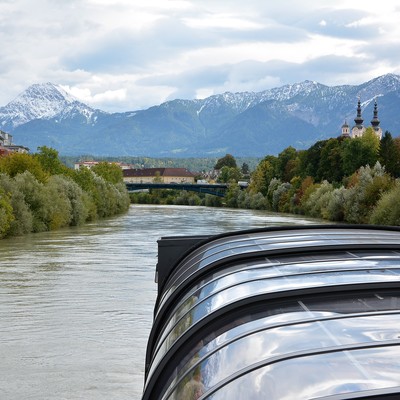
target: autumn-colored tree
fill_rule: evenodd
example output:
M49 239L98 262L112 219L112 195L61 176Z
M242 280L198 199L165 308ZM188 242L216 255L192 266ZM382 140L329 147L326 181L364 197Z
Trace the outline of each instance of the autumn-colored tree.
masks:
M14 178L17 175L26 171L30 172L39 182L46 182L46 181L50 175L44 171L40 162L33 156L29 154L25 153L19 153L15 152L10 154L6 156L0 157L0 172L5 173Z

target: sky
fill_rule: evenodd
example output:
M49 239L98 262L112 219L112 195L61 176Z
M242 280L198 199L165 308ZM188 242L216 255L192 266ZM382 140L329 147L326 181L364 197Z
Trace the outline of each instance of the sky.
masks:
M400 74L400 2L391 0L185 0L0 0L0 106L4 106L32 84L49 82L60 85L78 99L95 108L111 112L120 112L144 109L174 99L196 99L226 92L259 91L310 80L328 85L359 84L387 73Z

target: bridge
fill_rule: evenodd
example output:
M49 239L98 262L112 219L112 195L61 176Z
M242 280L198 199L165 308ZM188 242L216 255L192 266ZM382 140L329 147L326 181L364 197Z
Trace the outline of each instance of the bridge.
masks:
M228 184L203 184L177 183L126 183L126 186L129 193L132 193L136 191L147 189L166 189L183 190L190 191L224 197L226 192L228 188Z

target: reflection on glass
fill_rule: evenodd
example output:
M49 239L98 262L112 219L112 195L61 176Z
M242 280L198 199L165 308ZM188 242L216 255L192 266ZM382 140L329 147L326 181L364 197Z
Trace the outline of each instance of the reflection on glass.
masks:
M297 290L304 288L357 284L377 282L396 282L400 279L397 271L387 270L373 270L369 271L346 271L332 272L321 274L308 274L306 281L303 276L299 275L247 282L243 284L228 288L200 302L181 318L179 322L174 327L160 344L153 363L152 364L151 371L155 368L159 361L181 335L191 327L202 319L228 304L259 295Z
M215 400L240 400L244 399L261 400L270 400L316 399L326 396L398 387L399 383L400 357L400 346L388 346L388 347L336 352L332 353L301 357L279 362L260 368L241 377L221 388L207 399Z
M252 335L268 335L268 329L275 328L285 329L285 325L297 325L314 323L323 328L323 334L320 338L319 345L326 335L328 343L333 337L337 338L335 344L343 344L362 343L374 341L397 340L400 329L400 317L397 313L400 303L397 292L387 291L378 293L372 293L356 297L352 294L328 295L294 301L279 301L271 304L262 311L251 312L248 308L244 316L239 316L231 322L215 330L192 348L183 359L177 362L175 371L168 381L163 391L167 394L180 382L174 396L181 392L185 382L189 380L195 372L206 371L205 366L213 363L215 359L222 360L213 354L222 351L228 351L232 353L240 353L241 343L251 340ZM235 368L239 368L238 364L231 362L226 371ZM205 374L201 379L202 384L207 384L207 378ZM314 338L306 334L305 343L309 339L314 342ZM376 313L376 315L357 315L357 313ZM226 367L220 363L217 367L223 371ZM240 362L243 357L232 357ZM290 337L296 343L297 337ZM261 349L259 354L263 354L265 349ZM380 316L379 312L386 312Z
M360 244L371 243L380 244L397 243L397 239L389 232L375 232L372 237L371 231L358 229L354 232L350 230L344 232L340 230L333 230L319 231L316 237L315 232L299 231L274 232L272 236L270 232L260 232L249 234L227 237L218 239L205 245L193 252L191 256L183 262L176 272L171 284L175 287L175 282L187 271L202 268L214 261L228 256L234 253L250 253L261 250L268 250L284 248L301 248L313 246L320 246L325 247L330 244L337 245L352 243L353 244Z
M289 276L299 274L305 274L314 272L333 271L372 269L383 269L393 267L395 260L386 260L372 259L360 261L360 259L352 259L348 260L327 260L323 263L319 262L309 262L284 264L274 263L259 262L258 268L254 266L246 268L242 263L230 268L231 273L226 273L217 280L213 274L211 282L207 283L204 280L197 285L200 289L189 291L190 295L185 296L170 315L168 322L163 328L160 337L159 342L163 341L174 325L177 324L180 318L200 301L209 296L231 286L253 280L284 276ZM233 268L238 268L236 272L232 271Z
M242 337L237 340L222 346L196 366L196 359L199 359L200 351L193 357L187 365L188 370L186 375L180 382L174 392L173 399L180 399L189 378L196 374L197 381L201 383L204 390L208 390L233 374L260 361L268 362L272 357L289 355L301 351L319 350L323 348L379 341L396 340L400 329L400 315L380 315L368 317L360 317L352 319L338 319L296 324L267 329Z

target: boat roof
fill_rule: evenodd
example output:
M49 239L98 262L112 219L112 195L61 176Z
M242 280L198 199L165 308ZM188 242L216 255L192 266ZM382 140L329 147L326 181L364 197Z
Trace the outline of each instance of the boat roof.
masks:
M244 399L319 398L323 399L356 398L378 398L400 392L400 230L395 227L321 225L270 228L233 232L209 237L160 239L158 273L163 276L155 306L154 321L147 348L144 399ZM181 254L165 253L167 247L185 251ZM162 259L162 254L168 254L168 262Z

